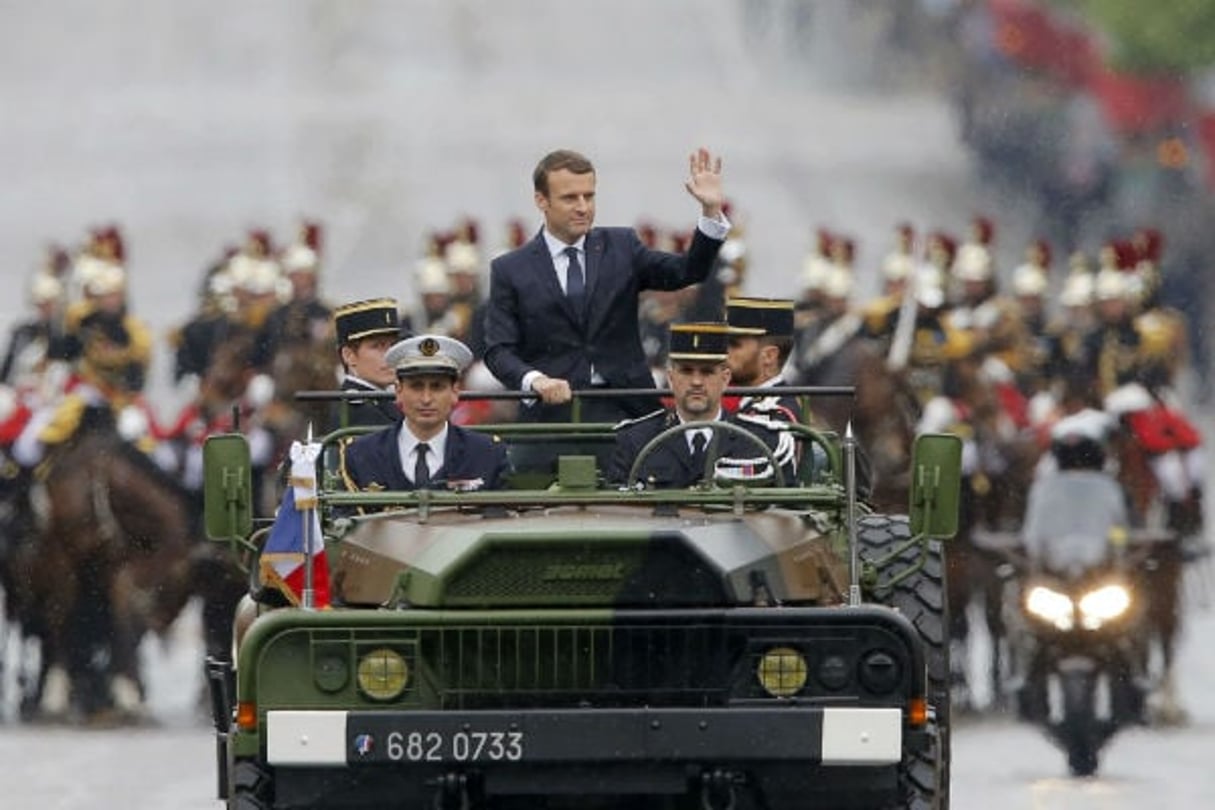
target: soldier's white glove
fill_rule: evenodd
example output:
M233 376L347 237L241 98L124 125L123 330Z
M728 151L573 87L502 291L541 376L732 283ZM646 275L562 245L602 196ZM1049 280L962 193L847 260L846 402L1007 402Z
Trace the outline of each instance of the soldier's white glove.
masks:
M126 406L119 412L116 426L119 434L126 442L133 442L143 437L149 432L150 422L146 413L140 408L133 406Z
M272 401L275 391L274 380L265 374L256 374L248 383L245 393L245 400L253 410L258 410L266 406Z

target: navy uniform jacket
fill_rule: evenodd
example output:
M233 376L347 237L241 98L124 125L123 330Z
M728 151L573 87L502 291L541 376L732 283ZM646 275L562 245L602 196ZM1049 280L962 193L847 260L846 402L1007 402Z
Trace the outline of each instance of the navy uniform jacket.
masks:
M525 373L535 369L551 377L567 379L574 390L590 387L592 366L611 388L654 388L654 382L641 344L638 311L641 290L677 290L706 280L722 243L706 236L697 229L686 254L680 255L647 249L631 228L592 228L585 239L585 312L577 313L562 290L542 232L525 245L492 261L487 319L485 364L509 390L520 390ZM568 408L538 405L521 411L529 421L563 421ZM627 411L637 416L654 407L654 400L643 398Z
M346 400L347 420L345 424L341 423L343 402L334 403L331 427L335 429L344 426L379 426L390 425L401 420L401 414L393 397L378 399L363 399ZM384 392L384 389L371 386L359 380L347 377L341 384L340 391L361 391Z
M479 478L483 482L480 489L499 489L509 468L505 446L488 436L449 424L442 466L431 470L431 489L447 489L449 481L471 481ZM399 431L405 429L403 420L394 426L359 437L344 448L342 474L348 488L355 490L380 489L394 491L411 491L415 488L402 467L398 443Z
M654 449L639 472L639 479L654 488L679 488L688 487L701 481L704 473L703 466L693 466L688 433L681 433L674 436ZM659 410L639 419L617 425L616 444L604 478L614 484L626 484L632 466L643 448L660 433L680 423L678 417L673 410ZM762 455L758 447L746 439L731 432L721 431L716 434L719 449L718 457L743 458L754 458ZM779 437L777 432L738 421L732 416L727 416L723 421L745 428L771 449ZM792 465L784 465L785 486L796 486Z
M744 397L739 401L736 413L760 416L787 422L804 424L808 423L808 415L804 413L805 409L797 397L787 394L781 394L779 389L789 386L782 380L770 386L773 390L773 396L752 396Z

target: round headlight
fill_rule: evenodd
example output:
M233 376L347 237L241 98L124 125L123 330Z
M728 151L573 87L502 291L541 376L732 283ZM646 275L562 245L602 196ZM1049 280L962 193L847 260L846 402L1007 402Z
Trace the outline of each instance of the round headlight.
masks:
M1121 584L1110 584L1087 593L1078 601L1084 627L1088 629L1096 629L1106 622L1118 618L1130 607L1131 599L1129 591Z
M360 688L367 696L375 700L386 701L397 697L406 687L409 675L408 664L400 654L388 648L378 648L364 655L359 661L357 669L357 681Z
M775 697L789 697L800 691L806 685L808 668L806 661L800 652L788 647L778 647L766 651L760 658L757 669L757 675L759 682L766 692Z
M1030 613L1064 631L1071 630L1074 624L1074 608L1072 600L1066 594L1060 593L1044 586L1036 586L1028 593L1025 604L1027 609Z

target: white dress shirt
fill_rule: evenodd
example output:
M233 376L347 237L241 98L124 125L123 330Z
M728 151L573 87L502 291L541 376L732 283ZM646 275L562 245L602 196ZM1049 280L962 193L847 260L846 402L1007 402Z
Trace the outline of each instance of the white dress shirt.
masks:
M407 421L398 433L398 450L403 470L408 480L412 483L418 455L417 448L421 441L410 430ZM440 433L426 441L429 448L426 458L432 481L437 473L442 467L445 456L445 448L448 435L448 427L445 423Z

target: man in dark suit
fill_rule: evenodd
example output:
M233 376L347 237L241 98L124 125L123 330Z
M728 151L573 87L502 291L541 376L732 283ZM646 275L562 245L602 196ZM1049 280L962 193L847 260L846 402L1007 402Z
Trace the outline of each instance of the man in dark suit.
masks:
M471 351L461 342L443 335L421 335L397 343L387 352L387 360L396 373L396 402L404 418L399 423L356 439L344 449L340 474L351 491L446 489L466 491L498 488L509 467L505 447L490 437L450 424L449 418L458 399L460 375L472 360Z
M672 436L654 449L639 468L635 479L652 488L675 488L691 486L704 478L707 459L757 460L764 456L757 444L732 431L712 429L711 422L726 422L747 429L773 451L777 461L783 467L786 485L794 486L793 443L789 435L780 431L779 424L762 420L756 423L727 415L721 408L722 393L730 381L730 371L726 363L729 326L724 323L674 324L670 329L668 377L675 403L672 410L658 410L641 418L624 422L617 426L616 444L605 474L606 481L616 484L629 484L632 467L645 446L664 431L681 424L704 423L704 429L692 428ZM742 471L748 469L762 470L766 465L760 464L736 464L740 479L747 476Z
M349 303L334 310L335 331L344 373L341 391L390 392L397 377L385 354L401 337L397 300L390 298L380 298ZM390 398L345 400L336 404L332 427L388 425L398 421L401 415L395 402Z
M543 157L533 173L534 201L544 217L544 226L530 242L492 261L486 326L486 365L508 389L536 392L540 402L520 410L525 421L569 421L572 388L654 388L639 336L638 297L642 289L677 290L706 280L730 226L722 211L721 161L702 149L691 156L687 191L702 204L702 216L686 254L678 255L646 248L631 228L594 228L596 174L590 161L576 152L561 150ZM626 416L637 416L658 403L650 397L628 400L591 399L582 406L582 421L613 421Z

